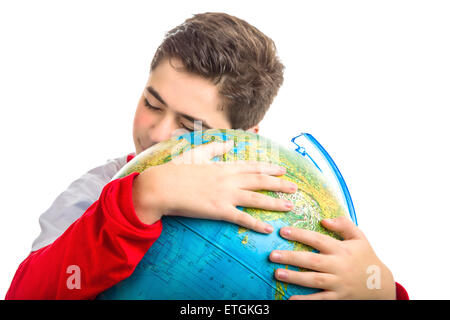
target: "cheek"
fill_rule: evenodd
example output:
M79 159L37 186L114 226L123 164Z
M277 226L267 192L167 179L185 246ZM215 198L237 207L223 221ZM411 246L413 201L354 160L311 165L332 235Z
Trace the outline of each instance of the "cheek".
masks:
M143 109L145 108L141 106L139 106L136 111L133 124L133 130L134 132L138 132L142 130L147 130L153 123L156 120L153 114L147 110Z

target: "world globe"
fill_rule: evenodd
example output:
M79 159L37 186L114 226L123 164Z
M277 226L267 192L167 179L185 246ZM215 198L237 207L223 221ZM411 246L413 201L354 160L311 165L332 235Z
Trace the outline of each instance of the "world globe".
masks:
M301 271L305 269L288 265L282 265L271 262L268 257L272 250L318 251L297 241L289 241L279 236L279 229L286 226L311 230L340 239L338 235L322 227L320 223L321 219L347 216L357 223L349 193L337 167L323 148L312 136L305 134L295 141L296 150L292 150L260 135L240 130L213 129L187 133L159 143L142 152L121 169L112 179L120 178L135 172L143 172L147 167L160 165L189 150L203 144L214 142L234 141L234 147L224 155L214 157L212 161L232 161L243 160L268 162L286 167L286 173L279 178L296 183L298 187L297 193L289 194L280 192L258 191L269 196L291 200L295 207L289 212L270 211L256 208L237 207L254 217L272 225L275 231L270 234L262 234L228 222L172 216L162 216L163 231L157 241L153 244L130 276L99 295L96 299L207 300L284 300L293 295L302 295L314 293L321 290L282 282L274 278L274 271L279 268Z

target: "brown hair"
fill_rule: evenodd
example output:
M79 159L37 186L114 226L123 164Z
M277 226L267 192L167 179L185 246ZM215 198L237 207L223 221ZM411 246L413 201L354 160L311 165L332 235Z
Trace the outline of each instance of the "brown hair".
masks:
M177 58L181 60L185 71L196 74L211 80L217 85L221 99L220 108L225 111L233 129L245 130L259 123L263 118L283 82L283 73L284 67L277 56L275 42L256 28L245 21L224 13L204 13L194 15L182 24L167 32L162 43L158 48L151 63L151 70L155 69L164 58Z

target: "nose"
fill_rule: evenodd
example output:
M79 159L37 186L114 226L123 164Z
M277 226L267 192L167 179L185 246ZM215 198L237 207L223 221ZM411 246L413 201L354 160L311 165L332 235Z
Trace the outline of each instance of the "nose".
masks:
M149 134L150 140L154 143L158 143L167 139L171 138L172 132L174 132L178 128L175 121L174 120L169 114L165 114L164 116L157 120L159 120L159 121L149 128Z

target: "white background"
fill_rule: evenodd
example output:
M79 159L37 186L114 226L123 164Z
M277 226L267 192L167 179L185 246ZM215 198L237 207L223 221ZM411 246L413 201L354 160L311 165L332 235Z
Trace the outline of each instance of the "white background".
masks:
M448 253L449 195L448 110L450 106L450 4L444 1L190 1L2 1L0 5L0 111L1 166L0 192L2 205L0 227L1 262L0 267L0 298L4 296L18 265L28 255L33 241L39 233L38 217L71 182L93 167L133 151L132 122L136 105L148 75L150 61L165 32L195 13L210 11L223 11L246 20L275 40L279 54L286 67L284 84L262 124L261 134L283 143L301 132L312 133L332 156L343 174L353 198L359 224L380 258L392 271L397 281L405 286L412 299L448 299L450 261Z

